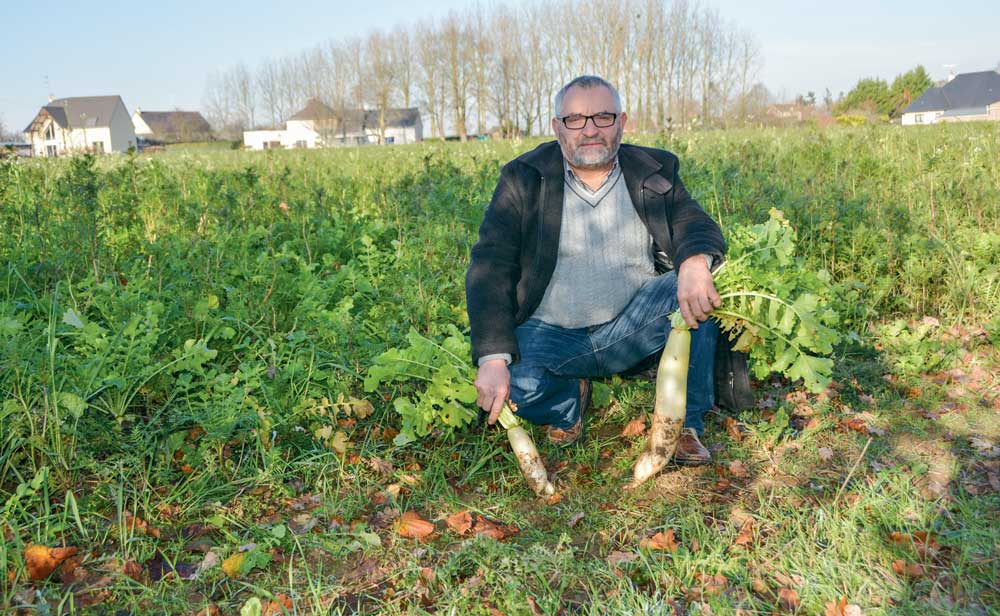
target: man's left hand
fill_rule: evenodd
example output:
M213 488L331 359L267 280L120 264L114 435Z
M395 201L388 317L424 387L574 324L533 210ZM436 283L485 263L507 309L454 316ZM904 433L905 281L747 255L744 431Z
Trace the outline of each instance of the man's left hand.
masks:
M698 254L688 258L680 266L677 276L677 295L681 312L686 324L693 329L698 329L698 321L703 321L707 319L712 310L721 306L721 299L714 285L713 278L705 255Z

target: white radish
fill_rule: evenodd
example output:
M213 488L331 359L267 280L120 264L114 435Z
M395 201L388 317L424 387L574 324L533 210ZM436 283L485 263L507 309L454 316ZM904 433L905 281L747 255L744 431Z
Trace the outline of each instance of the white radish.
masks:
M529 486L539 496L548 496L555 493L555 488L548 479L548 474L530 435L521 425L520 421L514 414L506 403L499 416L500 424L506 429L508 438L522 473Z
M638 460L634 468L632 487L640 485L663 469L673 456L686 415L686 394L691 338L690 330L679 317L679 313L674 315L673 325L658 365L653 418L645 450Z

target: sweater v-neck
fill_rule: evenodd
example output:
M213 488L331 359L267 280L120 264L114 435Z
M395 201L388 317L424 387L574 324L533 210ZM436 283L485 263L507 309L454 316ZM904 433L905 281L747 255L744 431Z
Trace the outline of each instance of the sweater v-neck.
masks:
M597 189L592 191L583 183L564 159L564 165L566 173L565 178L566 185L581 199L587 203L592 207L596 207L614 188L617 183L622 177L622 173L616 157L612 168L602 183Z

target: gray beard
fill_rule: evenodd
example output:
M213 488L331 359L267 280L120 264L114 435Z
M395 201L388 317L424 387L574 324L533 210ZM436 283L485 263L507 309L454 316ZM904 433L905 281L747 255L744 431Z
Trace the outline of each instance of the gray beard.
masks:
M571 163L574 167L582 169L591 169L604 167L613 161L617 153L617 148L606 147L603 153L591 152L584 154L579 148L574 152Z

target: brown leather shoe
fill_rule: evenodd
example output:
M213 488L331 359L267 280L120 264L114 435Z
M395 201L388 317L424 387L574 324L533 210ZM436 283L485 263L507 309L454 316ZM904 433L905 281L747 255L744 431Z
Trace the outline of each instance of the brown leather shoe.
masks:
M558 447L566 447L575 443L583 436L583 415L588 410L590 402L592 389L589 379L580 379L580 415L576 424L572 427L565 430L549 426L546 427L546 434L550 443Z
M696 431L692 428L683 428L679 437L675 451L674 458L675 463L679 465L694 466L708 464L711 460L711 453L701 444Z

